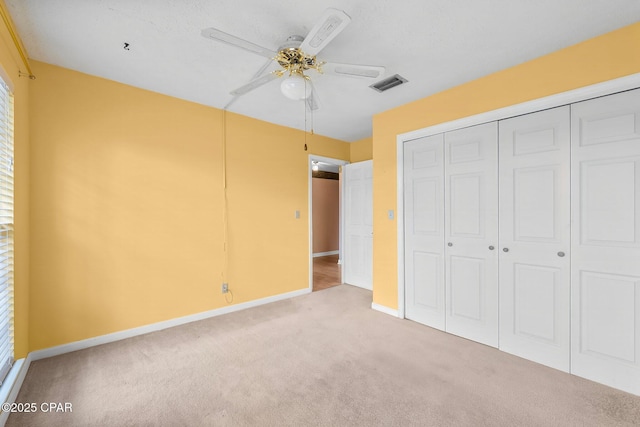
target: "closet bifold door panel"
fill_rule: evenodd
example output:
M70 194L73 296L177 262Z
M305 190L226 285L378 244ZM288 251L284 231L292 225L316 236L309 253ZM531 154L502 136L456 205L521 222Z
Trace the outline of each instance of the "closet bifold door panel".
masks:
M640 394L640 89L572 104L571 130L572 134L572 228L571 319L571 373L633 393Z
M443 135L439 134L404 143L404 200L405 282L405 317L410 319L441 330L445 330L444 277L444 180Z
M497 212L498 202L497 121L445 133L445 215L445 290L446 312L445 323L447 332L491 346L498 347L498 272L497 239L498 225Z
M564 371L569 372L570 353L569 316L570 285L570 106L566 106L499 121L500 194L500 273L499 280L500 350Z

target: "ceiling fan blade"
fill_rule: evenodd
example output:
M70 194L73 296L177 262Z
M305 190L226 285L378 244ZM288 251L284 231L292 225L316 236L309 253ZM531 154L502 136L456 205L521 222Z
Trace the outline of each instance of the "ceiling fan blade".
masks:
M268 59L264 65L256 72L252 78L252 82L262 75L264 71L266 71L273 62L273 60L272 59ZM234 94L232 99L228 102L224 108L224 110L228 110L229 107L238 99L241 94Z
M274 58L277 53L270 49L257 45L253 43L229 34L214 28L206 28L201 31L201 35L206 38L211 39L233 46L258 54L270 58Z
M308 84L309 85L311 89L311 93L309 97L305 100L306 106L309 111L314 111L319 109L320 108L320 104L318 96L315 87L311 81L309 81Z
M326 63L322 65L322 72L326 74L363 78L378 78L384 74L385 68L381 66L359 65L354 64L332 63Z
M244 85L230 92L231 95L237 96L245 94L269 82L278 78L279 76L274 73L270 73L255 79Z
M272 58L271 58L267 60L260 69L256 72L252 78L252 80L257 78L261 76L274 62Z
M328 8L300 45L300 49L306 54L312 56L316 55L350 23L351 19L346 13L340 10L332 8Z

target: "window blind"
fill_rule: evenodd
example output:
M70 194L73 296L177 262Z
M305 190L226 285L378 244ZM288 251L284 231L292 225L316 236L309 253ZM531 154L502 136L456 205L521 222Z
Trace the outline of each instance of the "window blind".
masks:
M14 114L13 96L8 86L0 79L0 383L4 381L14 361L13 322L13 305L14 237L14 174L13 170L14 142L13 128Z

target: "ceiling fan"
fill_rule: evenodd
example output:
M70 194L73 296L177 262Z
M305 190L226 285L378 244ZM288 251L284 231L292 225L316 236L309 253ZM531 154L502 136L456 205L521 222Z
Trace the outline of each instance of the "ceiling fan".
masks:
M328 8L306 37L295 35L290 36L283 45L279 47L277 51L257 45L214 28L207 28L200 31L203 37L225 43L269 58L267 62L259 69L250 82L230 92L234 97L227 107L239 96L243 95L280 77L287 76L281 83L281 91L287 97L294 100L305 100L309 109L314 110L319 108L317 97L310 77L306 72L310 70L333 75L373 79L381 76L385 68L380 66L361 65L326 62L318 60L315 56L323 49L350 23L351 19L345 12L334 8ZM275 60L281 68L268 74L263 74Z

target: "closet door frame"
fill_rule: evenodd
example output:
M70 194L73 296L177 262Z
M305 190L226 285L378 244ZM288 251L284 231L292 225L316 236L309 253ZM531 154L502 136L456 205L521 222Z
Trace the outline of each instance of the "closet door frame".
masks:
M587 100L593 98L633 89L640 88L640 72L628 76L584 87L491 111L397 135L396 139L397 193L396 211L397 231L397 239L398 305L397 310L372 304L372 308L377 309L388 314L393 314L400 318L405 318L405 286L404 267L405 263L404 250L404 153L403 144L409 141L462 128L499 120Z

